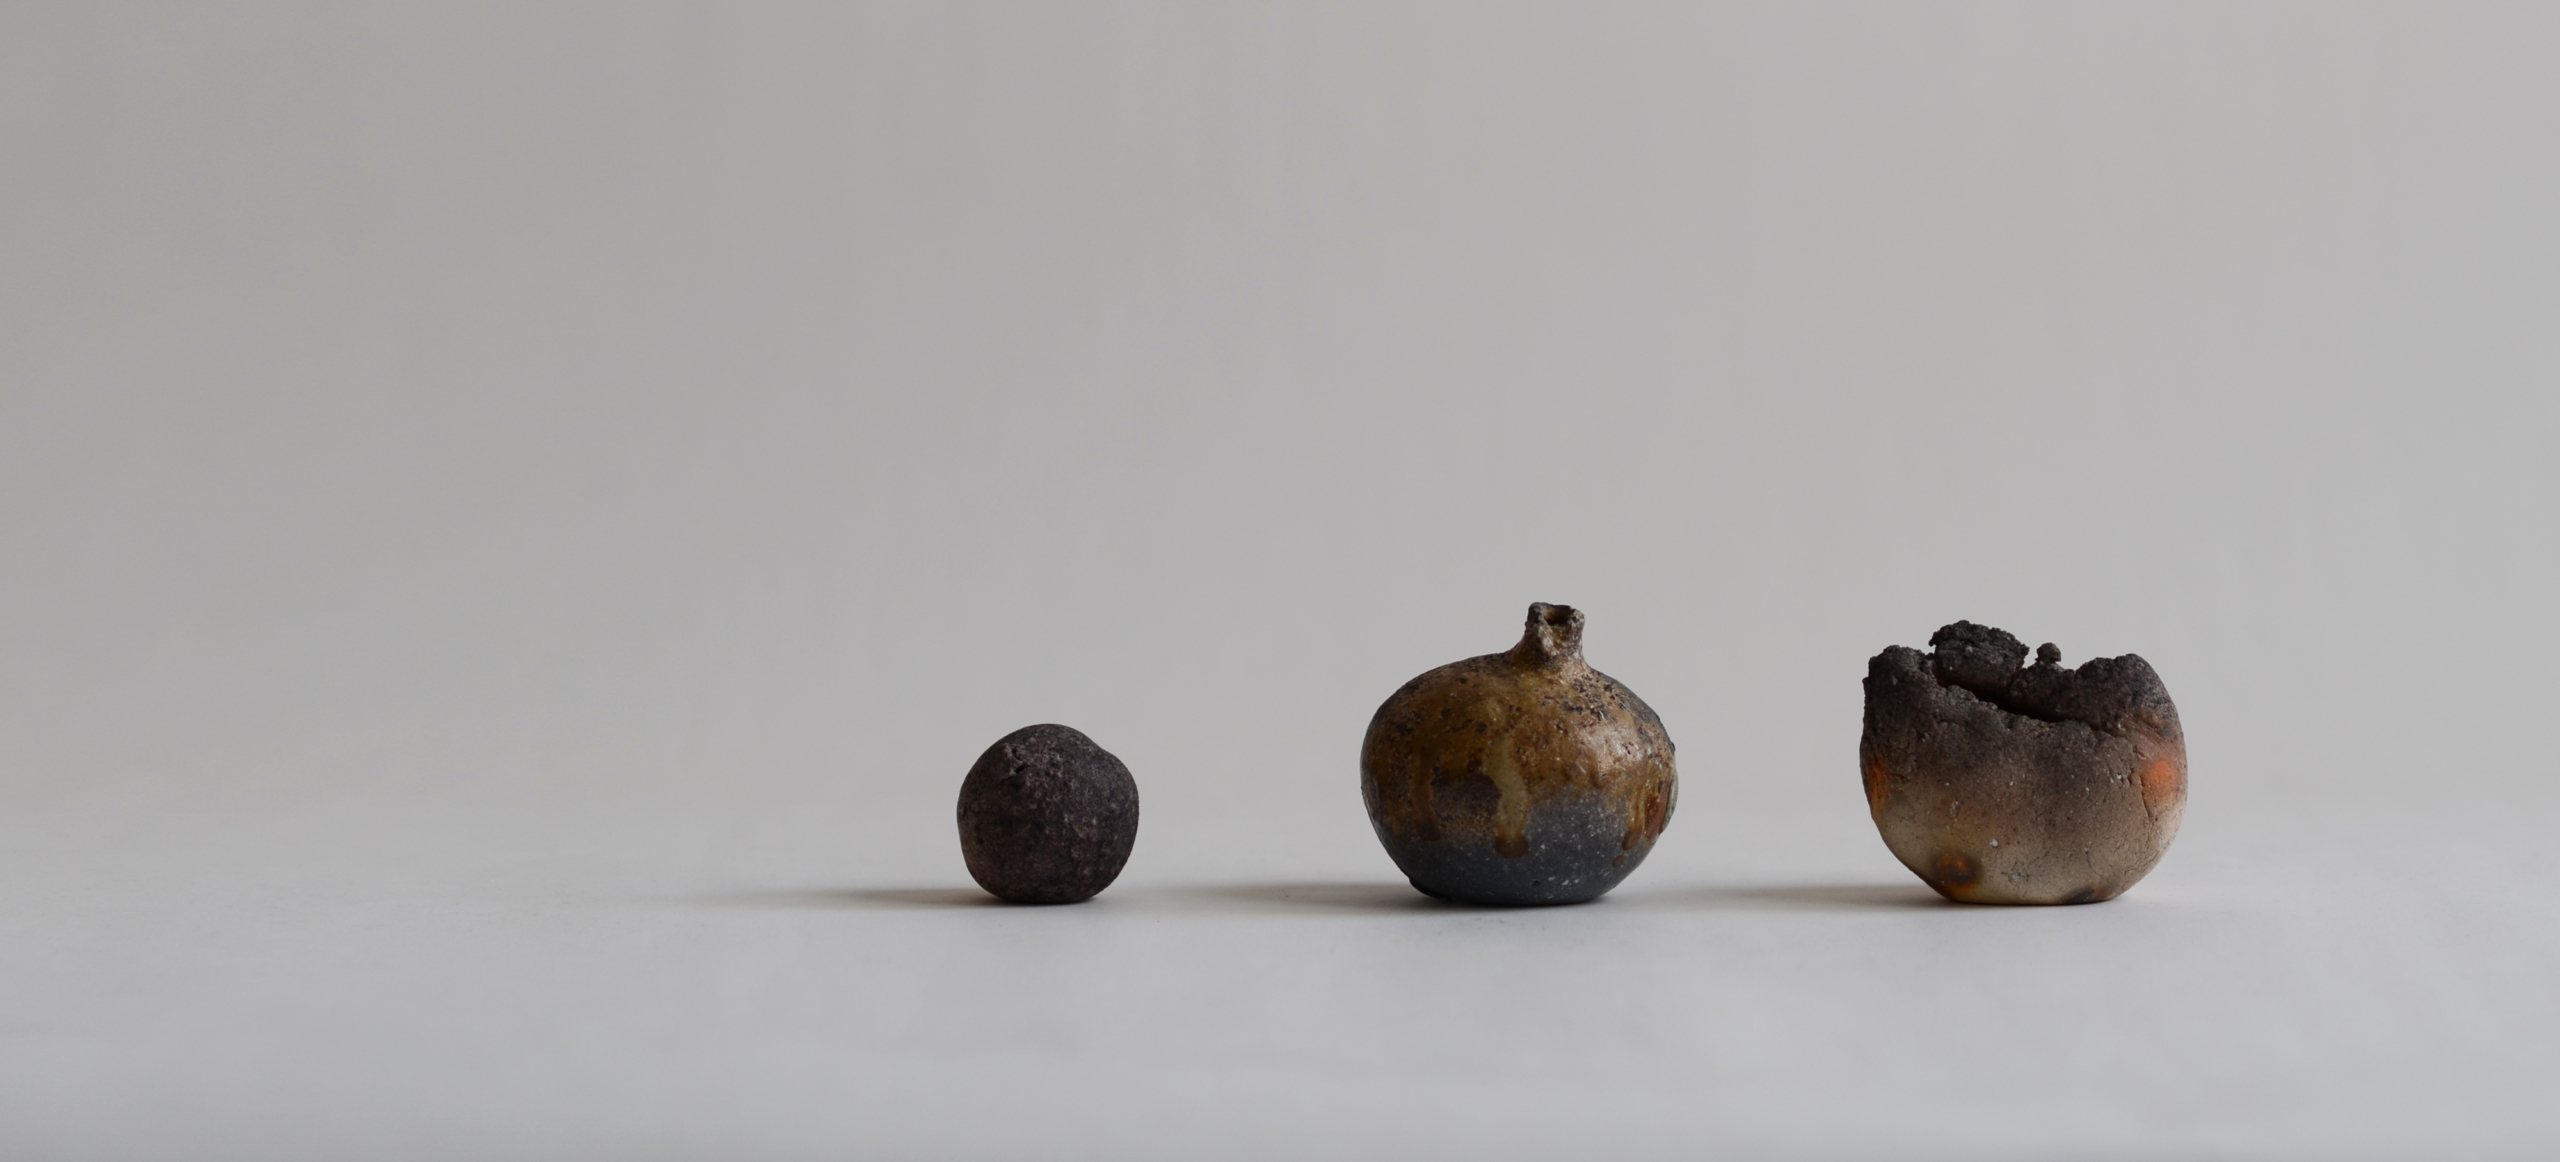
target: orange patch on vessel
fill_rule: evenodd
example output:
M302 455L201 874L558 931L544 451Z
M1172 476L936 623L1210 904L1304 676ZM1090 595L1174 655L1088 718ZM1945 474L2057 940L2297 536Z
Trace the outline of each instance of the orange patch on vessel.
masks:
M2136 780L2146 811L2155 816L2181 803L2184 797L2186 780L2183 762L2176 756L2166 756L2152 760L2137 771Z

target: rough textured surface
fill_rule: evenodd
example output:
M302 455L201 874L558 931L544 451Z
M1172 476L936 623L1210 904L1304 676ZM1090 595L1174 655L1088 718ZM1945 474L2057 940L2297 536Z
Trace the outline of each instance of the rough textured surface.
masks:
M1861 762L1869 808L1887 845L1901 861L1946 898L1974 903L2063 904L2111 900L2143 877L2160 859L2179 830L2188 768L2178 715L2158 674L2138 655L2094 659L2075 669L2061 667L2057 647L2046 643L2027 666L2025 645L2004 631L1959 620L1933 634L1930 654L1897 645L1872 658L1867 678Z
M1139 819L1138 789L1126 765L1078 730L1048 723L1022 728L997 741L977 760L964 781L957 806L962 851L970 873L990 893L1012 902L1046 904L1080 902L1100 892L1118 876L1133 847Z
M1473 903L1511 905L1574 903L1596 898L1627 877L1647 856L1675 806L1677 788L1672 745L1657 715L1632 690L1585 664L1581 655L1582 613L1542 603L1530 605L1525 634L1512 650L1442 666L1409 682L1382 705L1371 722L1361 752L1362 793L1374 827L1388 852L1418 890L1437 897Z

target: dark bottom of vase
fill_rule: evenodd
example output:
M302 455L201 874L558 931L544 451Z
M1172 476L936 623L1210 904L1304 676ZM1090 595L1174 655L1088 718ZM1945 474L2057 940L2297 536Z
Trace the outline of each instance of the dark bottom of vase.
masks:
M1617 886L1640 864L1651 845L1622 850L1615 835L1601 845L1533 841L1528 853L1505 859L1487 840L1404 843L1382 837L1390 855L1417 890L1434 897L1463 903L1502 906L1530 906L1580 903L1595 899Z

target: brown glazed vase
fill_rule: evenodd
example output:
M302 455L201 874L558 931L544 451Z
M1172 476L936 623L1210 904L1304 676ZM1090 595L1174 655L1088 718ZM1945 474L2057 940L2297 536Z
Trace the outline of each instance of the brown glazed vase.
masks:
M1628 688L1585 663L1580 648L1585 617L1570 607L1531 604L1523 637L1511 650L1445 665L1408 682L1379 708L1368 729L1360 755L1363 801L1383 846L1418 891L1443 899L1491 905L1563 904L1593 900L1626 879L1648 854L1673 810L1678 792L1672 745L1657 715Z
M2048 642L2027 666L2025 645L2004 631L1960 621L1933 634L1930 653L1893 645L1872 659L1865 683L1865 719L1860 751L1864 787L1874 821L1893 855L1951 901L1992 904L2074 904L2111 900L2142 878L2164 856L2182 821L2188 764L2178 714L2158 674L2138 655L2093 659L2074 670L2059 666L2060 652Z

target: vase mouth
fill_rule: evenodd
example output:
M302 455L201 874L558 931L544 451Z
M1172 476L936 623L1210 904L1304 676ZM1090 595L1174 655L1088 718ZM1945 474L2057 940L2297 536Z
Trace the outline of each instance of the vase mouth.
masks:
M1512 652L1523 661L1535 665L1562 665L1582 662L1582 638L1585 622L1585 615L1575 607L1536 601L1529 606L1522 639Z

